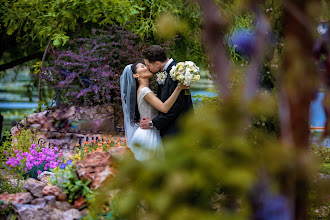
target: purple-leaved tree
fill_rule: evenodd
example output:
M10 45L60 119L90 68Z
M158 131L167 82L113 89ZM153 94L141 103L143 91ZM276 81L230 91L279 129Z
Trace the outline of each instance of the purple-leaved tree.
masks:
M50 86L58 91L57 106L91 106L108 104L114 106L116 111L120 105L120 85L119 81L121 73L126 65L135 62L141 58L141 52L144 46L140 38L136 35L126 30L122 27L116 26L112 26L105 30L92 29L92 38L80 38L71 40L65 49L59 50L52 50L51 55L52 59L49 66L42 70L43 74L38 74L46 81L48 86Z

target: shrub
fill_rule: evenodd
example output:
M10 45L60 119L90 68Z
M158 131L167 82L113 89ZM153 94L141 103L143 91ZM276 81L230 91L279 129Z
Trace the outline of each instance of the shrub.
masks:
M126 65L137 61L141 56L142 46L137 35L135 35L121 27L114 25L105 30L92 29L92 38L80 38L69 41L67 49L52 51L52 60L49 67L45 68L45 72L42 76L53 88L58 89L62 101L68 105L85 106L92 106L104 104L116 104L120 99L120 86L119 81L121 73Z
M314 144L311 145L311 150L313 154L314 155L319 158L322 162L326 163L330 163L330 148L327 146L325 146Z
M323 163L321 166L320 172L323 174L328 175L330 175L330 163Z
M29 151L30 148L32 144L37 144L38 142L38 137L39 133L31 129L28 129L23 127L17 136L15 136L14 141L10 133L11 132L5 131L4 136L5 141L3 141L0 147L0 163L2 164L7 161L7 157L12 157L16 154L15 151L21 151L25 152Z
M269 214L268 218L275 218L279 214L288 215L288 207L281 201L285 200L278 189L279 185L278 176L290 176L296 169L292 163L297 152L293 152L288 149L279 147L280 144L264 134L264 149L250 142L248 131L242 129L240 121L242 114L238 109L239 103L231 102L219 107L211 106L205 106L181 123L182 127L182 133L172 139L164 140L164 147L166 158L162 160L153 158L147 161L140 162L127 158L119 164L120 168L116 178L100 191L93 200L90 207L90 219L96 219L98 215L112 215L113 219L141 219L151 217L162 219L248 219L252 217L250 211L252 202L263 198L270 201L260 201L265 204L264 208L256 211ZM265 190L256 192L253 196L249 196L251 191L259 181L267 180ZM108 205L109 199L103 196L116 189L120 189L114 198L112 206ZM268 175L259 175L264 172ZM277 207L279 211L273 212ZM268 195L267 199L262 195Z

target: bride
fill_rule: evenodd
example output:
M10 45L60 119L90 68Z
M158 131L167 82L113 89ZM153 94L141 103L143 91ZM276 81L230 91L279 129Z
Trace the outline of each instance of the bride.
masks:
M124 128L128 146L134 154L135 158L141 161L156 156L163 157L163 150L159 131L155 127L151 129L141 129L136 122L141 118L147 117L152 119L158 115L158 111L165 113L167 113L173 105L178 97L181 91L190 87L182 85L177 87L169 98L163 103L152 91L149 87L149 80L153 75L143 63L135 63L126 66L120 79L120 86L122 103L124 115Z

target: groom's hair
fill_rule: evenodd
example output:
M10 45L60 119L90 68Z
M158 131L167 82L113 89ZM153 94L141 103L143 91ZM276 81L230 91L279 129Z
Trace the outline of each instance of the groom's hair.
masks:
M150 62L153 63L157 61L164 62L167 60L167 56L164 50L161 46L157 45L152 45L143 51L143 55L145 59L146 59Z

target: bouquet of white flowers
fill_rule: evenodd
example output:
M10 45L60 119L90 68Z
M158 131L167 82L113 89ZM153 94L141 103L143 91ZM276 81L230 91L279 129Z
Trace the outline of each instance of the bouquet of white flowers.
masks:
M199 69L194 62L190 61L184 61L186 62L181 62L177 63L177 65L172 67L171 72L170 70L170 75L173 80L174 81L178 81L178 83L179 85L184 84L182 85L190 86L192 82L198 81L200 78Z

